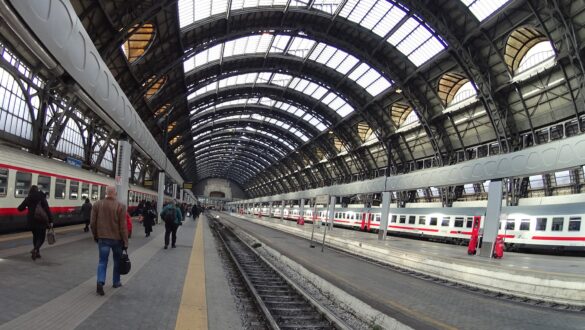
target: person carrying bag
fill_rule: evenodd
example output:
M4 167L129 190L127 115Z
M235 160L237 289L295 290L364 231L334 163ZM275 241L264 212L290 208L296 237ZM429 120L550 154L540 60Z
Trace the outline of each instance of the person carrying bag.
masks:
M27 219L27 224L33 235L33 248L31 251L31 256L32 260L36 260L37 258L41 258L40 249L44 242L45 241L47 228L53 226L53 218L44 193L40 191L36 185L32 185L29 190L28 195L23 202L16 208L21 212L28 208Z
M178 227L182 222L182 215L180 209L176 205L176 201L172 201L172 202L166 205L161 213L162 218L165 223L165 242L164 249L167 249L169 244L169 237L172 233L172 248L176 248L177 231Z

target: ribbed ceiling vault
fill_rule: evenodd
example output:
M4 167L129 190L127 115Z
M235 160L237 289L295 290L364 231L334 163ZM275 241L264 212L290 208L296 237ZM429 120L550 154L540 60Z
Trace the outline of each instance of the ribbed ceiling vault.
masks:
M584 110L578 100L583 97L582 40L567 38L567 30L584 36L578 23L584 19L585 4L564 0L404 0L399 2L386 0L273 0L265 7L256 2L224 0L115 0L111 1L75 0L71 1L100 53L152 132L188 180L198 181L212 177L223 177L240 184L251 196L310 188L378 175L403 173L429 166L441 166L469 159L469 150L491 144L506 152L526 147L536 131L556 122L580 117ZM528 57L552 57L554 64L519 78L521 63ZM532 46L552 39L551 53L531 54Z

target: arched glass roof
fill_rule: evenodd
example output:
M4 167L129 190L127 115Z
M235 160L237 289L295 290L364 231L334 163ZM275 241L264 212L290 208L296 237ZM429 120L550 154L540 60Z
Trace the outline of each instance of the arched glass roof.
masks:
M242 145L242 140L238 138L230 137L214 137L207 139L203 140L194 145L194 150L204 150L210 147L217 146L224 146L222 145L231 146L235 144L238 145ZM254 142L261 145L283 157L286 155L280 148L268 144L263 141L259 140L255 140ZM214 141L226 141L219 143L214 143ZM237 140L237 143L234 142Z
M248 106L261 105L280 109L296 116L300 118L316 128L320 131L323 131L329 127L319 119L307 112L308 111L291 104L274 100L268 97L263 97L261 98L245 98L227 101L210 106L201 107L191 111L191 115L197 114L198 115L216 111L217 110L234 106Z
M205 120L197 122L197 124L194 128L213 122L215 124L219 124L226 121L240 120L244 121L249 119L261 121L283 128L292 132L290 124L285 123L280 120L258 114L241 114L236 115L232 115L219 118L209 118ZM307 142L309 139L309 137L299 129L296 129L294 133L296 136L300 138L303 142Z
M276 54L296 57L321 63L333 69L359 84L372 96L377 96L393 84L371 66L346 52L335 47L303 37L286 35L262 34L247 36L217 45L198 53L184 62L184 69L186 73L212 62L219 62L226 58L245 55L261 55Z
M260 129L253 128L249 126L245 127L239 127L229 128L229 131L235 133L241 133L252 132L260 134L268 137L283 144L288 147L292 151L298 146L294 146L286 140L279 137L273 134ZM193 139L195 141L199 140L200 138L212 133L215 131L220 130L222 131L227 129L221 127L211 130L207 130L194 136ZM296 128L292 128L288 131L294 134L298 131ZM250 138L245 136L241 136L240 139L243 140L249 140Z
M461 0L470 10L474 15L480 22L484 20L490 16L510 0Z
M190 100L209 92L216 92L220 89L233 86L242 85L257 85L261 84L274 85L295 90L305 94L327 105L341 117L345 117L354 111L354 108L345 101L342 97L328 89L314 82L301 78L290 75L270 72L261 72L259 73L251 73L236 75L231 77L220 79L219 81L211 83L200 88L188 96L187 99Z
M231 12L249 8L269 8L273 10L281 7L283 11L289 8L316 11L321 15L328 14L333 18L342 17L371 31L393 45L409 59L415 66L420 66L445 49L445 41L439 38L433 30L416 16L411 14L408 8L397 2L385 0L295 0L263 0L178 0L180 28L208 19L213 16L229 17ZM485 0L486 3L491 1L498 2L504 0Z

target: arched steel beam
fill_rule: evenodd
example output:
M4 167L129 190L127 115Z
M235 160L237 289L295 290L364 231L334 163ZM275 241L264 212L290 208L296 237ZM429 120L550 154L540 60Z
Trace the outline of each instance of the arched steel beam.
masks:
M191 115L191 122L194 123L203 122L207 120L213 120L234 115L247 115L257 114L279 120L288 124L296 128L313 136L319 135L322 132L308 122L299 117L280 109L262 105L233 105L197 114Z
M460 19L462 13L471 18L472 14L466 6L460 1L450 2L448 7L438 1L431 1L423 3L415 0L401 0L413 10L441 35L450 46L449 53L469 79L473 81L477 89L481 101L488 114L499 144L505 152L511 152L516 141L517 129L513 117L508 111L506 102L496 95L494 82L496 81L488 63L492 63L485 57L484 47L479 48L472 45L466 45L470 29L480 29L480 24L475 19L465 20ZM488 47L494 47L493 42L483 31L474 40L481 38ZM499 61L505 66L507 66L502 56L498 56ZM452 9L458 7L457 11Z
M221 171L223 169L224 173L229 168L230 164L234 164L237 168L239 165L239 170L243 173L245 173L246 180L257 175L260 170L255 167L248 164L243 160L239 159L234 160L228 164L223 159L215 157L216 158L210 158L201 164L201 170L210 169L216 169Z
M222 141L214 141L205 145L207 148L206 149L202 148L195 152L195 157L209 150L213 150L217 148L233 149L237 147L264 154L271 159L273 164L283 158L280 154L276 153L272 150L261 144L257 143L249 143L239 144L233 139L225 139Z
M257 175L258 173L246 167L244 163L240 162L233 162L231 167L237 169L238 173L237 172L238 181L243 184L248 180L253 177ZM202 167L201 172L206 171L208 172L213 171L217 173L227 174L228 169L222 169L221 165L225 163L221 160L215 159L217 160L211 160L206 164Z
M281 159L288 153L288 149L284 149L280 145L273 143L275 141L268 138L263 140L261 136L255 136L251 139L242 139L241 136L236 136L228 134L222 134L219 131L218 134L212 138L208 137L197 142L199 142L196 146L195 151L196 155L200 149L218 144L227 144L236 145L239 143L244 146L248 145L256 148L257 149L264 149L272 155Z
M256 171L259 172L265 169L266 165L260 162L256 159L254 154L240 153L238 158L229 158L229 154L221 153L217 153L215 154L205 155L201 156L198 160L198 166L201 166L210 160L219 159L223 160L226 164L232 161L240 161L245 163Z
M258 153L253 150L247 150L241 149L243 150L234 151L222 149L217 149L206 153L203 153L197 157L197 160L195 161L204 159L209 156L224 156L228 159L234 158L238 157L238 158L246 156L249 160L257 163L265 168L273 163L273 160L269 158L265 155L258 155Z

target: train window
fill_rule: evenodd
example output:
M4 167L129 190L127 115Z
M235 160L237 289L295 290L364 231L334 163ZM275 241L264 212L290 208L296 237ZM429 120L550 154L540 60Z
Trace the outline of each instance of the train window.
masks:
M473 226L473 219L472 217L468 217L466 223L466 228L472 228Z
M581 217L570 217L569 222L568 231L580 231Z
M8 169L2 168L0 168L0 197L6 197L7 193L8 183Z
M99 196L99 190L98 192L99 187L97 185L93 184L91 188L91 199L93 200L97 200Z
M505 229L508 230L515 230L515 220L513 219L508 219L506 223L506 225Z
M562 231L563 229L564 218L560 217L554 217L552 220L552 231Z
M374 221L379 222L381 221L381 216L380 214L376 214L374 217Z
M128 194L128 199L131 204L133 201L134 196L134 192L133 191L129 191Z
M391 219L391 223L396 223L397 221L397 215L392 215Z
M106 190L106 186L101 186L100 189L100 199L104 199L105 197Z
M77 181L70 181L69 188L70 186L69 193L69 199L72 200L77 200L79 197L79 182Z
M430 220L430 225L432 226L436 226L437 224L437 218L435 217L431 217Z
M462 228L464 224L464 218L462 217L457 217L455 218L454 227Z
M419 225L426 225L426 216L419 216Z
M65 198L66 190L66 180L64 179L57 178L56 180L55 187L55 191L54 198L57 199L63 199Z
M52 177L39 175L37 181L38 189L47 194L49 194L49 198L50 196L50 192L51 178Z
M448 227L450 222L450 217L444 217L442 220L441 226L446 227Z
M18 172L16 173L15 190L15 197L26 197L32 183L32 173L28 173Z
M409 224L415 224L416 218L416 216L409 216Z
M530 230L530 220L528 219L522 219L520 225L520 229L518 229L522 231L526 231Z
M406 217L405 215L401 215L399 219L400 219L400 223L404 224L405 222L406 224Z
M546 230L547 222L547 218L537 218L536 221L536 231L544 231Z
M84 201L87 198L89 198L89 184L87 183L82 183L81 190L81 196Z

